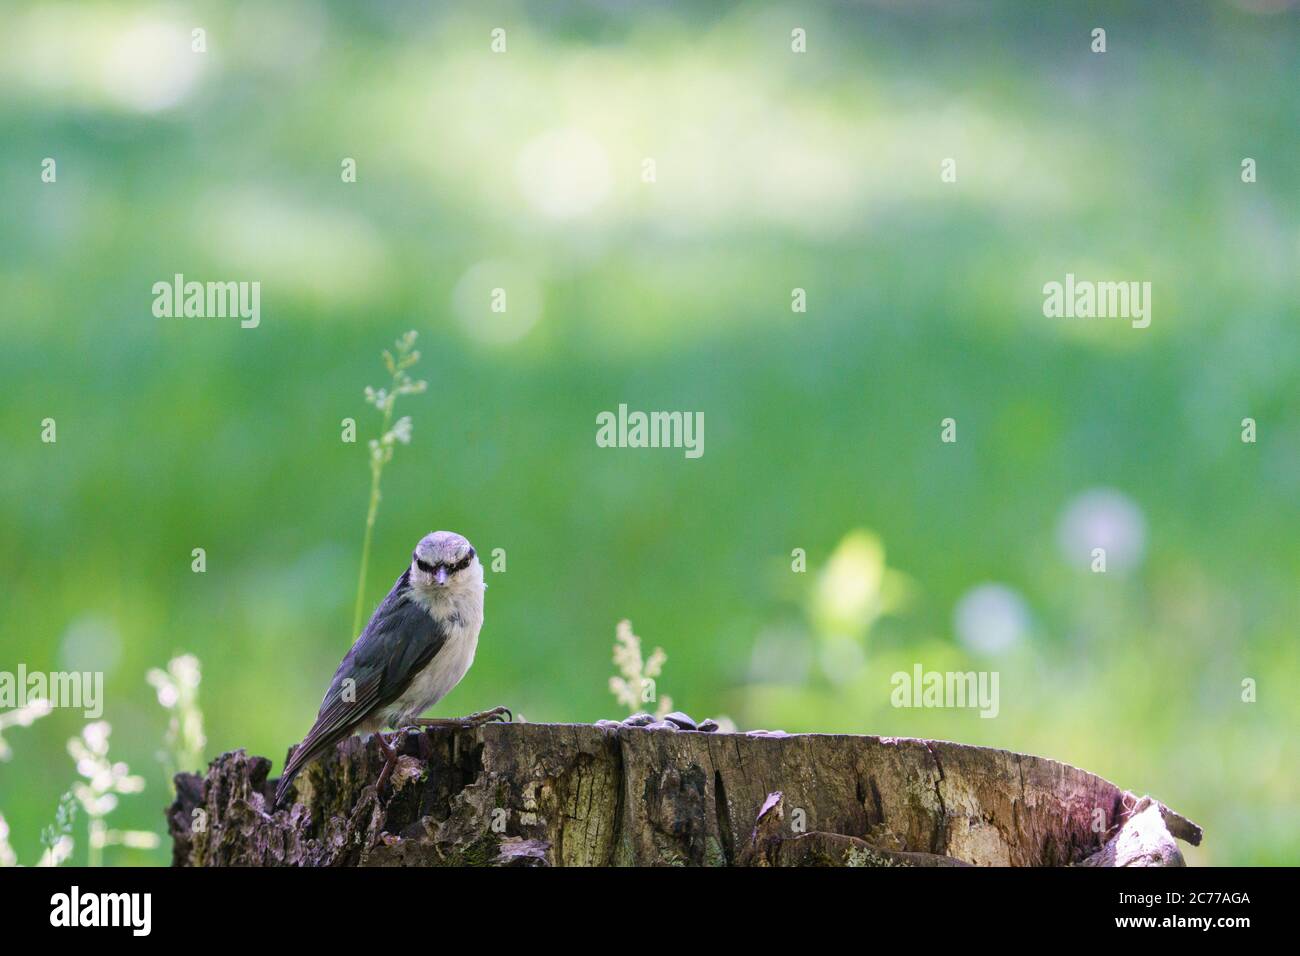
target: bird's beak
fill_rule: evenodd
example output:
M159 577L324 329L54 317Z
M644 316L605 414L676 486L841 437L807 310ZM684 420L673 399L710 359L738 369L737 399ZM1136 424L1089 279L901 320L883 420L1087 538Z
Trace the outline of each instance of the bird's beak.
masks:
M441 586L445 585L447 578L447 568L439 566L435 572L435 581L437 585Z

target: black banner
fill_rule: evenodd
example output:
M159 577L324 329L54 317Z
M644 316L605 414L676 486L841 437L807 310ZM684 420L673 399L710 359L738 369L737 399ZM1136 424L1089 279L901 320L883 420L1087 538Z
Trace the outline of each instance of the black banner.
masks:
M579 934L590 941L592 929L608 923L645 934L695 932L701 921L713 921L728 933L807 920L829 928L846 920L939 932L988 932L993 922L1022 934L1037 929L1090 935L1103 931L1149 939L1154 935L1182 939L1193 933L1228 944L1238 933L1281 925L1279 909L1295 874L1281 869L1077 869L1029 870L958 868L848 870L735 869L526 871L522 869L244 870L64 868L0 870L0 894L6 927L55 939L70 933L97 934L128 945L147 940L198 941L235 931L254 944L262 941L377 944L408 939L430 943L480 932L485 946L504 932L516 936Z

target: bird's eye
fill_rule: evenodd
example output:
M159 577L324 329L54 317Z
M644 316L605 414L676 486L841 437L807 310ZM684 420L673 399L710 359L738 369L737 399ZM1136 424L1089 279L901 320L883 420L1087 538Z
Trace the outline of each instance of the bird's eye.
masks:
M415 562L418 568L423 572L432 574L435 570L434 566L416 557Z

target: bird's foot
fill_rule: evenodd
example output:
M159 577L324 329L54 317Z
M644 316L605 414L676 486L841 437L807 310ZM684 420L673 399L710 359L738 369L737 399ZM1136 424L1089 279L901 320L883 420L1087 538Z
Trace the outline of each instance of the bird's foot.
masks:
M513 718L512 712L508 708L499 706L486 711L480 712L457 718L414 718L410 724L423 727L447 727L470 728L478 727L494 721L510 722Z
M397 753L396 748L389 744L382 733L375 734L379 746L385 757L385 763L376 785L376 796L382 793L390 778L393 770L397 763Z
M475 727L496 721L507 722L513 722L513 715L510 709L503 706L498 706L489 710L469 715L461 719L466 726Z
M403 722L394 732L395 741L413 733L415 739L415 743L420 759L427 764L433 756L433 747L429 737L423 730L423 726L416 717Z

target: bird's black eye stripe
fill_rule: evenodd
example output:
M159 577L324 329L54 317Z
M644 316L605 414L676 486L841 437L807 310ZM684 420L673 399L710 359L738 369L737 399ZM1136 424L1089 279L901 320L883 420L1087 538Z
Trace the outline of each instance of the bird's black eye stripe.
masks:
M475 556L475 550L471 547L470 551L461 561L454 565L445 565L441 563L435 564L429 564L418 557L418 555L413 553L413 558L416 565L420 570L426 573L433 574L440 567L445 567L449 573L455 573L466 569Z

